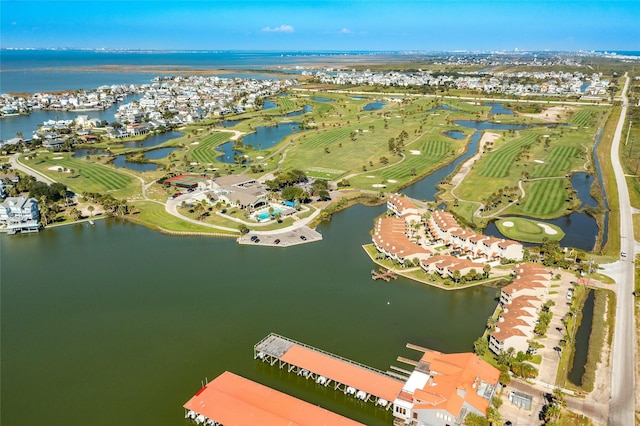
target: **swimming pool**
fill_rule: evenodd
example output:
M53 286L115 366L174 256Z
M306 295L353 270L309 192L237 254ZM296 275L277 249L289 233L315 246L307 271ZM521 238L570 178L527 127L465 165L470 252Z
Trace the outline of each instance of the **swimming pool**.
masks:
M276 214L284 212L284 208L282 208L279 206L271 206L273 209L272 213L269 212L269 207L262 209L257 211L253 214L254 220L259 221L257 222L268 220L271 218L271 215L276 215Z

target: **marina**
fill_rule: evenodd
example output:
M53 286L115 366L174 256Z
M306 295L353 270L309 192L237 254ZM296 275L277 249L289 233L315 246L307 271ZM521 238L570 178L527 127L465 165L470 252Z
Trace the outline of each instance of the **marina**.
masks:
M324 386L331 386L336 390L366 402L372 402L376 405L386 408L390 408L391 404L402 388L404 382L383 372L361 364L287 338L276 334L272 333L254 346L254 358L268 363L272 366L278 365L280 369L286 368L288 372L297 374Z

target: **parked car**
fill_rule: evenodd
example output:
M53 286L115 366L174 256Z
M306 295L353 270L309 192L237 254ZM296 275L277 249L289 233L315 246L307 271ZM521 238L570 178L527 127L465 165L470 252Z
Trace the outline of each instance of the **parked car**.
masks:
M257 235L253 235L252 237L251 235L251 241L255 241L254 242L258 239L258 236Z
M300 237L301 240L305 241L307 240L306 236L302 235Z
M621 253L621 257L626 257L627 255L625 251L622 251Z
M253 240L254 243L259 243L260 242L259 238L255 238L257 239Z
M276 239L274 242L276 244L278 244L282 241L280 239Z

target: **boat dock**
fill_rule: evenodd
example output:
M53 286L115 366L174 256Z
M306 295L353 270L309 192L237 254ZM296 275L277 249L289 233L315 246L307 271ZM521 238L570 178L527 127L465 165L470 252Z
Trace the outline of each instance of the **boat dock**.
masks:
M365 426L360 423L278 391L227 371L203 387L184 405L186 418L199 425L245 425L258 424L266 426L284 426L295 425L318 426L328 425L345 426Z
M381 279L387 282L390 282L390 279L397 279L397 276L394 271L387 269L382 269L379 271L371 270L372 279L375 280Z
M276 334L272 333L254 346L254 358L268 363L272 366L277 364L280 369L286 367L288 371L315 381L319 385L328 386L366 402L370 401L379 406L389 409L396 397L402 389L405 382L392 375L290 339Z

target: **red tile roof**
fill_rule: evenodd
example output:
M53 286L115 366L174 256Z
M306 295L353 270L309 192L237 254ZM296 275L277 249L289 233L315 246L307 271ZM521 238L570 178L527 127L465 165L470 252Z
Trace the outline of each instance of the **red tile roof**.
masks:
M193 411L226 426L243 426L250 425L273 426L289 426L298 425L321 426L340 425L349 426L362 424L301 400L229 372L225 372L204 387L184 405L185 409Z

